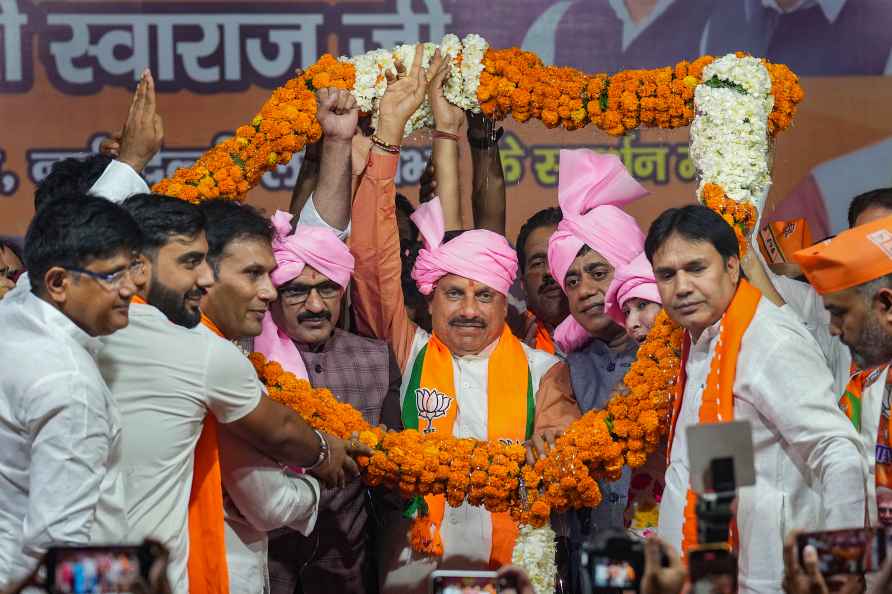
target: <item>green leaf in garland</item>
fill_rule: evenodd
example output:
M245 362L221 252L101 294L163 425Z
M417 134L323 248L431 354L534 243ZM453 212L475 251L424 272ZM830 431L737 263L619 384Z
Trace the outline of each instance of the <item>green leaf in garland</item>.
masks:
M605 419L605 424L607 425L608 429L611 434L613 433L613 420L612 415L608 415Z
M233 161L237 165L241 168L244 169L245 165L245 161L236 153L231 153L230 155Z
M718 78L715 74L712 78L702 83L712 88L728 88L745 95L748 93L743 86L737 83L723 79Z
M604 88L601 93L599 97L599 106L602 111L606 111L608 108L608 96L609 80L605 81Z

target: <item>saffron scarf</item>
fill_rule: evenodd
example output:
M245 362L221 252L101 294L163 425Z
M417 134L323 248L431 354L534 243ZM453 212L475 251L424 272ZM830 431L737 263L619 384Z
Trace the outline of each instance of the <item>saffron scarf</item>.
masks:
M731 422L734 418L734 401L733 388L736 375L736 368L742 339L754 316L762 294L742 278L736 292L720 323L719 337L710 364L710 370L703 391L699 413L699 423ZM682 534L682 555L686 556L687 551L698 544L698 532L696 512L697 495L689 488L687 492ZM667 452L667 460L671 452L676 426L681 409L686 379L685 369L690 349L690 335L685 333L679 377L677 382ZM736 522L732 522L731 531L732 548L736 540Z
M883 365L864 370L859 370L853 365L851 371L851 375L844 394L839 401L839 406L852 422L857 431L861 431L862 400L864 391L876 382L888 365ZM883 405L877 435L875 449L875 482L879 498L879 487L892 488L892 421L888 408ZM888 393L892 386L892 373L887 373L885 392Z
M543 322L537 318L533 312L527 309L526 316L527 320L535 320L536 327L535 348L555 355L555 345L551 334Z
M524 441L532 436L535 413L535 402L529 365L521 344L506 325L496 347L488 360L487 415L487 439L505 439ZM460 404L454 381L452 353L434 333L416 359L403 403L402 418L405 427L427 433L451 435ZM518 528L508 512L492 514L492 545L489 563L494 568L509 564ZM443 495L425 496L432 531L433 549L442 553L441 525L444 517L446 501ZM517 413L520 409L526 411L525 419L518 419ZM527 369L527 374L520 373L519 369Z
M189 544L188 573L190 594L229 594L228 567L226 557L221 470L219 460L217 421L213 414L207 414L204 419L202 432L196 444L193 465L193 476L188 510ZM219 337L226 339L214 322L202 314L201 323ZM134 294L131 303L148 304L139 296Z

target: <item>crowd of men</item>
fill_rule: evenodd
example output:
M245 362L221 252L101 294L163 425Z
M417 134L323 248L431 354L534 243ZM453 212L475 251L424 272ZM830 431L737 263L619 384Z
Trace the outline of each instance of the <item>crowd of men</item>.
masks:
M0 590L29 579L49 546L158 540L169 550L167 576L173 593L426 592L435 568L497 568L509 565L518 528L508 515L427 496L431 534L444 545L440 558L414 554L408 544L409 521L397 494L363 486L354 457L371 452L354 437L344 440L311 428L297 413L267 397L245 353L257 351L358 409L368 423L392 430L419 429L481 440L508 439L526 443L530 463L544 454L568 425L589 410L603 408L624 377L662 307L685 331L677 393L670 398L669 440L646 466L602 484L602 505L554 517L562 551L562 591L578 591L581 544L604 530L630 528L639 505L660 504L647 555L669 554L670 567L651 569L645 591L677 593L685 581L676 554L697 543L685 429L693 424L748 419L753 429L756 483L737 494L735 530L740 592L807 592L826 587L809 556L804 568L783 541L790 531L888 525L892 490L888 365L892 360L892 189L854 199L851 230L796 253L798 280L774 274L754 247L741 255L735 232L714 211L695 205L665 211L644 233L622 206L647 195L616 157L583 150L561 151L558 206L536 213L524 225L513 248L504 234L505 191L492 124L472 118L468 133L475 171L473 228L464 230L459 185L459 136L467 116L443 97L446 64L437 55L427 72L416 64L389 80L374 133L360 131L358 107L348 91L319 90L318 118L325 138L307 153L290 211L267 216L239 202L213 201L197 205L150 193L139 173L159 148L164 133L148 71L139 83L122 133L104 146L104 154L59 163L38 190L22 256L10 245L0 248L0 322L5 338L0 345ZM396 194L395 179L405 124L427 96L436 119L431 167L418 209ZM416 393L437 391L445 410L428 410Z

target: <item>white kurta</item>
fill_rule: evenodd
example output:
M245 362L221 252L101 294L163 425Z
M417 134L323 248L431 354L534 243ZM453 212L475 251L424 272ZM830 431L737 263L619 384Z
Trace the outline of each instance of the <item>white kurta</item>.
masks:
M811 285L785 277L774 275L769 272L773 284L784 300L800 317L806 328L814 337L821 348L827 364L834 376L833 402L837 403L845 391L850 375L852 360L850 350L837 337L830 334L830 317L820 296ZM876 496L876 440L881 419L884 399L888 399L887 379L888 367L862 392L862 404L860 434L868 466L868 508L871 525L878 525L878 514Z
M89 336L61 312L25 289L9 293L0 304L0 327L3 331L0 353L3 371L0 375L0 589L29 574L48 546L114 542L122 542L130 538L126 523L124 481L121 472L121 423L113 398L94 361L101 346L99 339Z
M436 569L487 569L492 547L492 527L491 514L482 507L476 507L465 503L455 509L447 504L440 532L445 550L439 559L418 556L411 551L407 536L412 521L403 520L398 513L388 524L382 557L384 582L382 590L389 593L428 592L430 573ZM478 354L461 357L453 356L453 369L455 386L461 405L454 422L453 433L454 437L487 440L488 415L487 394L489 357L495 349L497 341ZM523 345L532 376L533 392L537 392L542 378L559 360L556 356ZM401 390L401 406L416 358L431 337L427 332L417 328L412 347L412 354L405 368Z
M268 532L285 526L306 535L311 533L316 523L320 494L318 480L308 475L295 475L283 469L280 464L261 453L226 429L221 427L219 438L221 473L224 490L226 523L225 531L230 590L231 594L256 594L269 591L268 560Z
M814 530L864 526L865 507L865 466L859 436L833 399L834 382L817 344L796 316L762 299L742 341L733 389L735 419L751 421L755 454L756 485L741 489L738 496L739 562L740 592L779 592L783 573L782 542L791 529ZM687 380L673 444L660 511L659 534L674 546L680 548L686 495L690 481L685 428L698 422L700 403L718 335L718 323L706 330L692 346L686 368Z

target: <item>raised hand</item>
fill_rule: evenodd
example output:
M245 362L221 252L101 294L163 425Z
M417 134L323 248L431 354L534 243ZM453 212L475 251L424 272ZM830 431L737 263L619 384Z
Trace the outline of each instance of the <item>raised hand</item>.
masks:
M379 118L376 133L377 138L388 144L395 145L401 145L405 124L424 101L428 82L425 71L422 67L424 48L423 44L418 44L410 70L407 72L402 64L397 63L397 75L387 72L387 89L378 106Z
M456 134L460 128L465 118L464 111L459 107L451 103L445 98L444 89L445 81L450 69L449 63L442 57L438 51L431 63L428 75L430 82L428 88L428 94L434 118L436 130Z
M318 106L317 118L322 128L324 141L334 141L351 142L356 131L359 115L359 109L354 97L349 90L330 88L324 88L317 91Z
M138 85L131 104L127 119L121 135L118 160L128 164L139 173L161 148L164 135L162 117L156 112L156 99L154 83L151 72L147 69L143 74Z

